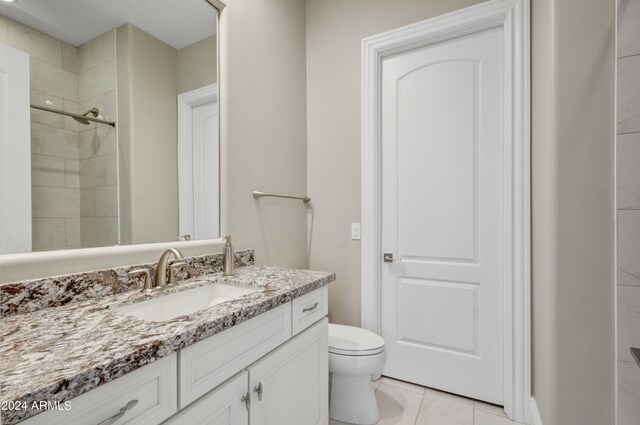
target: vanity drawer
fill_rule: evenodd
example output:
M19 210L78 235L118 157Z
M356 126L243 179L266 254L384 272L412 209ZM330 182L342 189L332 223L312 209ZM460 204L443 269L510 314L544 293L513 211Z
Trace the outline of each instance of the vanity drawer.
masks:
M291 338L291 304L287 303L276 308L259 315L247 321L183 349L178 354L178 361L180 373L179 386L179 405L181 409L202 396L286 341Z
M292 303L292 334L296 335L327 315L328 313L328 287L325 286L301 297L294 299Z
M177 412L177 357L175 353L136 370L126 375L70 400L70 409L66 411L61 410L44 412L22 422L21 425L96 425L105 422L115 425L156 425ZM137 399L136 404L128 409L118 420L111 422L107 420L115 416L129 403Z

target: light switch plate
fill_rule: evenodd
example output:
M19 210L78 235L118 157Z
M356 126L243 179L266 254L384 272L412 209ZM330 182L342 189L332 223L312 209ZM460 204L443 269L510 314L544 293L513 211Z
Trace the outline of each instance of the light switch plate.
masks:
M361 223L351 223L351 239L354 240L361 240Z

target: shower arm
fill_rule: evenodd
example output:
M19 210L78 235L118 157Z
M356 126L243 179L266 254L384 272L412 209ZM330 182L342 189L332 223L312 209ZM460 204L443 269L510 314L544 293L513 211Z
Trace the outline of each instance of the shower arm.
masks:
M30 107L34 109L42 110L48 112L69 116L73 118L81 119L103 124L109 125L113 127L116 126L115 122L111 121L104 120L99 118L95 118L74 113L60 110L39 105L31 104Z

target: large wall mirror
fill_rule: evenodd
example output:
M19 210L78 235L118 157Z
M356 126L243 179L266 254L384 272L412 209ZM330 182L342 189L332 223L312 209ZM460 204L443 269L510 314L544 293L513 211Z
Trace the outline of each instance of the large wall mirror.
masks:
M0 143L25 143L30 149L12 150L11 166L16 170L15 178L0 180L1 221L15 226L10 243L0 244L0 254L4 254L215 238L219 237L219 136L217 74L217 9L206 0L114 0L99 2L80 0L0 0L0 42L2 66L25 75L23 87L14 87L2 94L5 102L29 109L28 140L3 136ZM18 202L20 197L28 198L28 202Z

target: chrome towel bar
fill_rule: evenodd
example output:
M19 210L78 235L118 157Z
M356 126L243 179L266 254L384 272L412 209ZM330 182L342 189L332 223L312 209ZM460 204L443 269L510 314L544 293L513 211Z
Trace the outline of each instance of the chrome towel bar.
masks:
M311 200L310 198L306 196L302 197L291 196L274 194L261 192L262 191L255 191L255 189L252 193L254 199L258 199L264 197L273 197L290 199L294 199L301 200L306 204L310 202Z

